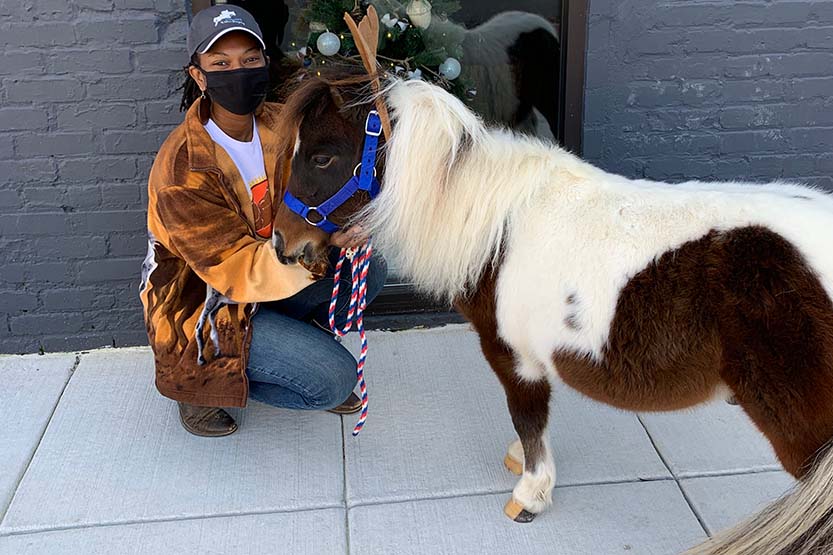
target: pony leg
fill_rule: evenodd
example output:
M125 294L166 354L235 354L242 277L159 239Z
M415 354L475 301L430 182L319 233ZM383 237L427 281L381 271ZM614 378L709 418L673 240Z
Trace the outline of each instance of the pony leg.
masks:
M522 467L521 477L513 491L512 497L505 507L505 514L517 522L530 522L551 503L551 493L555 483L556 471L549 443L546 437L550 391L550 385L542 369L531 363L522 364L516 369L516 358L510 348L498 338L481 336L481 347L487 360L503 385L511 418L519 439L519 445L512 444L504 461L510 469ZM535 379L525 379L520 377L539 376Z
M550 396L550 385L546 378L533 382L522 381L516 378L510 384L504 383L509 409L521 445L512 444L509 449L508 458L516 459L519 449L523 464L521 477L513 490L512 496L505 508L506 515L516 522L530 522L551 503L551 495L556 481L556 470L547 434L548 407Z

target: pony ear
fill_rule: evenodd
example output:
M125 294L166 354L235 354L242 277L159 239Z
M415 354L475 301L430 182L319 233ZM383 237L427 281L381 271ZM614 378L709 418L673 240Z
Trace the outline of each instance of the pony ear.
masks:
M345 12L344 19L349 28L366 70L372 79L371 84L374 92L377 96L381 90L381 86L378 74L377 53L379 34L379 19L375 8L372 4L368 6L366 17L357 25L350 14ZM385 136L389 141L391 134L390 118L385 103L381 98L377 97L375 104L381 120Z

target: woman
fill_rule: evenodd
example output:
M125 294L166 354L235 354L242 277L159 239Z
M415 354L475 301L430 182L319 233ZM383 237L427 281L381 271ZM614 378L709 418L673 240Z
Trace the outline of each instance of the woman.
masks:
M163 143L149 175L149 249L143 268L141 295L149 338L155 357L157 390L178 402L181 421L187 431L200 436L225 436L237 430L236 422L222 407L243 407L250 398L280 407L350 413L360 409L360 400L354 393L356 363L351 354L326 331L331 279L314 282L310 273L299 265L285 266L278 261L272 243L272 216L288 171L290 153L279 152L280 138L277 133L281 105L263 102L268 84L268 60L262 35L252 15L237 6L222 5L206 9L195 15L186 41L191 58L183 102L189 107L184 121ZM211 338L201 352L205 360L199 360L195 329L207 299L214 294L223 303L210 330ZM372 300L384 284L386 269L383 259L373 259L368 278L368 300ZM358 229L333 234L333 247L355 246L363 241ZM349 298L349 283L344 283L336 317L343 322ZM216 337L219 352L212 346Z

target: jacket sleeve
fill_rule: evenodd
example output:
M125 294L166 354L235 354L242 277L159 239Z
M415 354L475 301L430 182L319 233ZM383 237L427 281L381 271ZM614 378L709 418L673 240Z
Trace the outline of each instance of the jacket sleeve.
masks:
M224 198L207 189L178 186L167 186L158 191L156 199L156 211L173 247L201 279L228 298L238 303L264 302L288 298L313 282L312 274L298 264L286 265L280 263L270 242L257 240L251 236L248 226L227 204Z

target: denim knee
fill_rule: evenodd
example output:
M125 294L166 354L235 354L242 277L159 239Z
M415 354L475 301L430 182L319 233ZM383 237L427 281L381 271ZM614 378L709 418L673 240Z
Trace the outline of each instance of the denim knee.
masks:
M347 363L340 361L333 363L339 365L339 371L331 373L331 379L325 383L320 391L315 396L311 396L306 400L310 406L319 409L331 409L343 403L349 396L355 387L357 382L356 373L356 362L351 358L351 362Z

